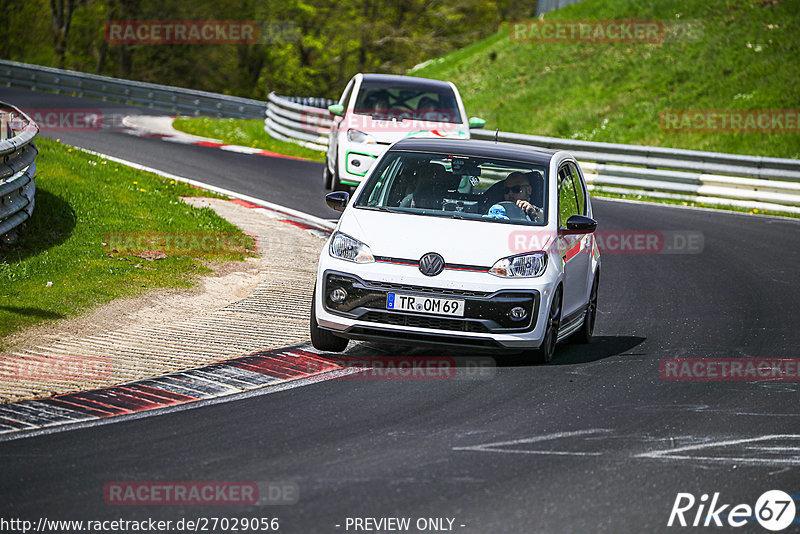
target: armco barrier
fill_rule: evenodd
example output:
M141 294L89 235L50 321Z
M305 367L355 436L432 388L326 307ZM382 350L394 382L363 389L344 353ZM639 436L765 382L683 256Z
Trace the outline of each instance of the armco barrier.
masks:
M266 111L265 130L273 137L283 140L295 142L310 148L323 151L327 150L328 134L331 124L331 116L327 109L328 105L336 102L332 100L320 99L302 99L294 97L283 97L270 92Z
M568 151L578 159L590 188L598 192L643 196L793 213L800 213L800 160L718 153L656 147L592 142L504 132L498 132L497 141ZM306 99L308 103L298 103L295 98L279 96L273 93L269 95L264 129L274 137L295 142L319 150L326 150L331 120L329 112L323 106L334 102ZM471 129L471 136L476 139L493 140L496 132Z
M35 90L45 90L131 104L182 115L263 119L266 103L262 101L175 87L127 80L21 63L10 61L0 60L0 85L23 87Z
M31 217L35 203L35 184L34 184L36 148L32 141L39 131L38 126L25 114L13 106L0 102L0 156L2 160L0 164L0 245L15 242L19 226Z

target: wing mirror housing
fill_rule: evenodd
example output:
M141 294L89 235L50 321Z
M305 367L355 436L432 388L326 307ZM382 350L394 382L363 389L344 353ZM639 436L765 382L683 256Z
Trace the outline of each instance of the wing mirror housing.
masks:
M336 211L343 212L349 200L350 196L348 192L344 191L336 191L326 195L326 202L328 206L332 209Z
M471 129L475 129L484 128L486 122L484 119L476 117L471 117L469 120L469 128Z
M566 228L560 228L558 233L561 235L573 235L594 233L597 227L597 221L589 217L582 215L576 214L571 216L570 216L566 222Z
M344 112L344 106L340 104L333 104L328 106L328 110L331 114L339 116L343 116Z

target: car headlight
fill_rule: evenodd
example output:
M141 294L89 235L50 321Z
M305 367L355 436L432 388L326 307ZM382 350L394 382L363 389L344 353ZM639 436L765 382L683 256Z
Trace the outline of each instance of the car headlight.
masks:
M331 241L329 248L329 254L333 257L357 263L370 263L375 261L370 249L367 245L343 233L336 233Z
M351 142L357 143L374 144L376 143L375 139L370 135L361 131L353 129L349 129L347 132L347 140Z
M543 252L538 252L530 254L509 257L498 260L489 271L490 274L501 277L528 278L541 276L545 271L547 263L547 255Z

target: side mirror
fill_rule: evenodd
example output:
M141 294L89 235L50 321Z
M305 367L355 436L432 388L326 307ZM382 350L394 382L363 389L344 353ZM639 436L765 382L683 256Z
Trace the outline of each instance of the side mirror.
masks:
M333 114L339 116L343 116L344 112L344 106L340 104L333 104L328 106L328 111Z
M349 200L350 196L348 192L342 191L336 191L326 195L326 202L328 206L332 209L336 211L343 212Z
M476 129L484 127L486 122L485 120L477 117L471 117L469 120L469 128L476 128Z
M577 214L570 216L566 222L566 228L559 228L559 235L568 235L587 234L594 233L597 227L597 221L591 218L581 215Z

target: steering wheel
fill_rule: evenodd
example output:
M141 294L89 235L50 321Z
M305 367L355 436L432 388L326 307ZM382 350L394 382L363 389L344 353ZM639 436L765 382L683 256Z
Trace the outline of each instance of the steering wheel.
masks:
M511 201L503 201L498 203L500 205L505 209L507 217L512 220L529 220L524 210Z

